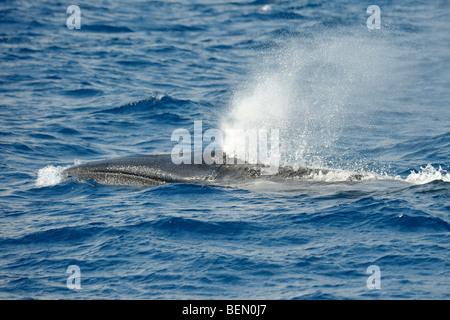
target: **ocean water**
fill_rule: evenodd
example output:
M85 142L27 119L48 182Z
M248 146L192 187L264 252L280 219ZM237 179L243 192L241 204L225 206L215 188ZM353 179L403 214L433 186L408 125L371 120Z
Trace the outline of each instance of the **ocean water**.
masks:
M68 4L54 0L38 3L27 1L1 1L0 12L0 299L450 299L450 44L449 1L433 1L275 1L79 1L81 29L68 29ZM282 165L326 168L329 172L283 181L236 182L234 186L213 186L197 184L169 184L145 188L98 185L94 182L70 179L61 174L62 169L80 162L131 155L170 153L176 142L170 140L173 130L183 128L193 132L194 121L202 121L203 129L279 129ZM368 29L369 5L380 6L380 29ZM69 266L77 266L79 273L68 272Z

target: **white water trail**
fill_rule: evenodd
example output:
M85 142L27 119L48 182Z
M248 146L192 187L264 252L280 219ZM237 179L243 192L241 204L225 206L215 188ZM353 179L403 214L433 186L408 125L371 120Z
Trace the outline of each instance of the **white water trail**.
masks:
M38 187L43 187L56 185L60 183L64 180L64 176L61 172L68 167L48 165L47 166L38 170L38 176L34 184Z
M66 180L67 176L61 172L68 168L72 165L64 166L60 166L48 165L43 168L39 169L37 173L37 178L35 182L35 187L42 187L53 186L58 184ZM75 158L74 165L78 165L83 162Z

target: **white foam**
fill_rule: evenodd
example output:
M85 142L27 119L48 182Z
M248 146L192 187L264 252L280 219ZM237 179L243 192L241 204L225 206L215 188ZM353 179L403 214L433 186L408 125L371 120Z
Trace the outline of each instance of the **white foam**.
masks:
M261 13L262 12L266 12L271 10L272 8L270 4L267 4L263 6L260 8Z
M437 170L435 167L429 164L425 167L420 167L420 170L417 172L413 170L404 181L415 184L424 184L429 183L433 181L439 181L450 182L450 174L440 166Z
M320 170L317 172L312 172L307 178L313 181L328 182L335 182L358 181L370 181L379 179L383 179L385 178L375 173L369 172L355 172L344 170L336 170L324 171Z
M69 167L70 166L59 166L47 165L47 166L38 170L38 176L36 180L35 185L38 187L43 187L56 185L63 181L65 179L65 175L61 174L63 170Z
M429 163L426 167L421 167L417 172L413 170L411 172L405 179L400 176L390 176L388 173L380 174L374 172L342 170L338 169L313 171L305 178L308 180L322 182L334 182L357 181L391 180L400 181L418 185L426 184L435 181L450 182L450 173L445 170L440 166L437 169Z

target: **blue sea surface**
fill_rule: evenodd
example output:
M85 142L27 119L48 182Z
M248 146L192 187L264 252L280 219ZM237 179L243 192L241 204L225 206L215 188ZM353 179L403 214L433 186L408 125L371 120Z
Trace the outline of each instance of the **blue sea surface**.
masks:
M450 3L446 1L339 1L267 0L222 2L208 0L186 1L80 1L71 4L53 0L40 2L6 0L0 2L0 299L450 299ZM65 177L60 171L76 163L132 155L170 153L177 142L171 140L172 131L182 128L193 133L194 121L202 121L203 129L279 129L283 165L324 168L328 171L300 179L246 182L230 186L175 183L152 187L109 186ZM69 29L67 7L72 4L80 7L81 29ZM368 28L369 5L380 6L380 29ZM68 266L78 266L80 289L74 289Z

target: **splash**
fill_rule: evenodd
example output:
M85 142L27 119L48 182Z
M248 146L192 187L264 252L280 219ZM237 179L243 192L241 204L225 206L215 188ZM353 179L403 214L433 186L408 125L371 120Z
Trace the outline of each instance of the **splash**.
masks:
M45 167L38 170L38 176L34 184L38 187L43 187L56 185L60 183L64 180L64 176L61 172L68 167L49 165Z
M253 66L249 80L234 92L227 117L222 121L221 130L237 130L279 129L280 141L281 163L285 165L322 166L358 170L362 168L345 166L341 163L331 163L326 159L338 157L341 149L346 147L340 141L345 140L345 136L354 137L355 133L347 130L352 127L365 127L369 121L366 110L378 107L382 98L399 83L393 70L400 50L383 37L373 38L367 33L347 32L318 32L314 38L291 39L285 46L264 53ZM231 146L225 144L223 148L225 152L232 153ZM352 158L352 163L356 163L359 159ZM363 139L363 131L357 133Z
M396 176L389 175L388 173L380 174L374 172L362 171L335 170L327 170L323 171L319 170L312 171L309 175L305 177L305 180L325 182L365 181L377 181L375 180L398 181L405 182L416 185L420 185L430 183L436 181L450 182L450 173L445 170L440 166L436 169L433 165L429 164L426 167L420 167L419 171L412 170L406 178L398 175Z
M437 170L435 167L429 164L425 167L420 167L419 172L413 171L406 177L405 181L410 183L417 184L426 184L431 182L436 181L450 182L450 174L440 166Z
M72 166L59 166L47 165L47 166L38 170L38 176L34 184L38 187L54 186L66 180L67 176L61 172ZM84 163L76 158L74 161L74 165L78 165Z

